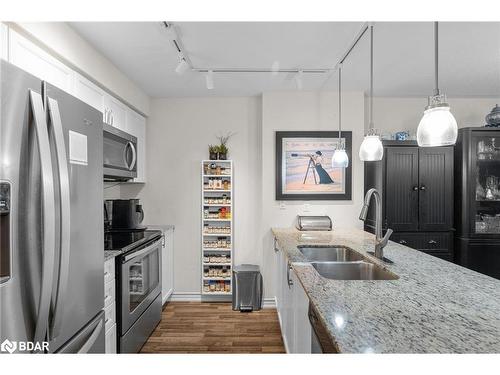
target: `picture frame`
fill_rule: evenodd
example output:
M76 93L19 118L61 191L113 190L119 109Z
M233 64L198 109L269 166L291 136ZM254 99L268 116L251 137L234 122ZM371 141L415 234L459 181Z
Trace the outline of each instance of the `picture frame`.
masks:
M275 199L279 201L290 200L296 201L325 200L352 200L352 131L341 131L341 141L349 158L349 164L347 168L332 168L331 159L335 150L339 145L339 131L275 131L276 166L275 173Z

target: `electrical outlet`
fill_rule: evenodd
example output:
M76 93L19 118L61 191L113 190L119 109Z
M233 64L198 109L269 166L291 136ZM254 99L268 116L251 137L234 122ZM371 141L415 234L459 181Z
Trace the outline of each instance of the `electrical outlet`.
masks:
M306 213L310 213L311 211L311 205L309 203L305 203L303 206L303 212Z
M279 204L280 211L281 210L285 210L286 208L285 202L284 201L280 201Z

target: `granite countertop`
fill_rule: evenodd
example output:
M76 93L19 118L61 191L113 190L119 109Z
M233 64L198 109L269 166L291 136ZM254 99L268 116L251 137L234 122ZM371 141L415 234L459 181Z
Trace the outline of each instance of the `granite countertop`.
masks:
M335 230L331 232L300 232L293 228L273 228L272 232L277 240L279 249L284 251L296 273L305 291L340 353L500 353L500 281L454 264L390 241L383 252L395 264L385 264L365 253L374 249L374 235L358 229ZM398 280L356 281L329 280L320 276L297 249L299 244L346 245L399 276Z

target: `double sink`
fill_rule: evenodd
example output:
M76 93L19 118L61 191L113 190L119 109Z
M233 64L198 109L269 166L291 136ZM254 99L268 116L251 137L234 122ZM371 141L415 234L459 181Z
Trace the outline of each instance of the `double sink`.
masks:
M399 278L398 276L378 265L371 262L361 255L352 249L344 246L304 245L299 245L297 248L312 265L320 275L326 278L336 280L395 280Z

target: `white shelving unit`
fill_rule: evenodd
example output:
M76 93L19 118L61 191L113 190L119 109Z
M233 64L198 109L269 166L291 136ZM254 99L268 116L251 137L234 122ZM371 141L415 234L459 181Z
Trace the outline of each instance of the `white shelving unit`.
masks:
M202 160L201 165L201 255L202 259L201 266L201 288L203 297L214 296L221 298L230 297L232 293L232 279L234 235L233 230L234 208L233 191L234 187L233 180L233 164L231 160ZM225 228L225 233L221 231L217 232L215 228Z

